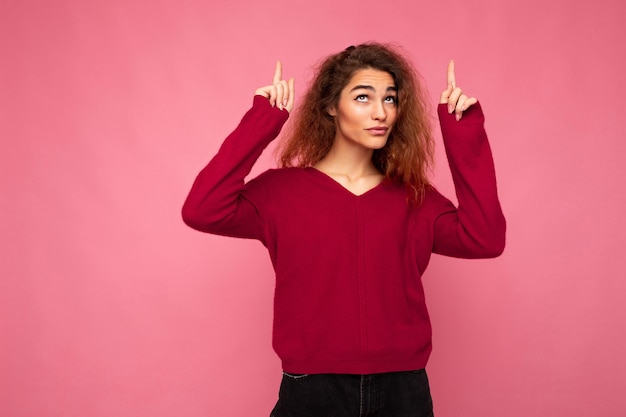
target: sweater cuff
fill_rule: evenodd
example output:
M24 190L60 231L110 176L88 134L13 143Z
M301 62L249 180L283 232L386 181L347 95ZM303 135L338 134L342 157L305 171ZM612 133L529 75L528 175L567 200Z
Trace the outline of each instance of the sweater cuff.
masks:
M467 121L476 121L482 123L484 120L484 116L480 102L477 102L468 109L463 112L461 120L458 122ZM455 117L455 113L448 113L447 104L440 103L437 108L439 119L442 124L446 123L458 123Z
M289 117L289 113L286 109L280 110L277 106L272 106L267 98L261 95L256 94L253 98L253 108L260 109L264 109L270 112L274 116L276 116L285 120Z

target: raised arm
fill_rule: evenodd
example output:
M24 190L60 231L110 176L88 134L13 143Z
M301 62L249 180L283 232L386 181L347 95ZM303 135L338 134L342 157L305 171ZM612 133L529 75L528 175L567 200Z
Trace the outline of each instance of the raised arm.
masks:
M264 204L264 194L244 184L244 180L267 145L276 138L294 105L294 79L288 81L282 80L282 65L277 62L272 84L256 90L252 108L246 113L238 126L226 139L217 153L209 163L197 176L182 208L182 216L185 223L195 229L206 232L237 237L263 239L263 222L259 215L259 205Z
M501 254L504 248L506 223L498 199L494 163L484 127L484 117L480 104L476 98L467 96L456 84L453 60L448 66L447 78L448 86L442 93L438 112L447 155L459 204L457 209L450 202L444 207L435 224L435 233L434 252L450 256L469 258L495 257Z

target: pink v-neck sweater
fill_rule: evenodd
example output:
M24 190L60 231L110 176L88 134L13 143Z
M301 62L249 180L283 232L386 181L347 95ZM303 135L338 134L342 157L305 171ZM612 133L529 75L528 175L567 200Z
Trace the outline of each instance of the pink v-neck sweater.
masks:
M498 199L492 155L483 126L484 118L479 104L470 108L459 122L440 105L438 111L446 149L459 203L458 208L434 189L428 191L420 206L407 204L407 190L402 183L386 181L360 196L354 195L330 177L313 168L271 169L245 184L244 179L263 150L278 134L288 117L288 112L271 107L267 99L256 95L253 105L234 132L228 136L217 154L198 175L183 207L183 220L197 230L221 235L260 240L268 250L276 275L274 306L273 346L282 361L284 371L295 373L342 373L365 374L425 368L431 349L431 330L421 279L432 253L465 258L497 257L503 250L505 241L505 222Z

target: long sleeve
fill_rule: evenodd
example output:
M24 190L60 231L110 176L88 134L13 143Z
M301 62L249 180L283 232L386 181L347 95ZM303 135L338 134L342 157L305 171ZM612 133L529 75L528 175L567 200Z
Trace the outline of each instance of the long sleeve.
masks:
M244 180L267 145L277 136L288 117L288 112L271 106L266 98L255 95L252 108L245 114L237 128L227 137L218 152L204 169L197 176L182 208L182 216L185 223L191 227L200 231L223 235L263 240L263 225L256 205L246 188Z
M453 114L448 114L446 104L439 104L438 111L444 142L458 200L458 209L449 202L436 220L433 252L445 255L466 258L483 258L499 256L504 251L506 224L498 198L494 165L491 151L484 128L484 117L480 102L464 112L462 119L457 122Z

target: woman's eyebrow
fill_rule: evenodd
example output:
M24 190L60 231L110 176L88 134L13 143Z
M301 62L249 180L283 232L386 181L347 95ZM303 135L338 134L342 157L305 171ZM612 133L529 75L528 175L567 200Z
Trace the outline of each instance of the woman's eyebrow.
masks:
M350 92L360 89L364 89L374 91L376 91L374 87L370 85L357 85L350 90ZM398 88L394 86L390 86L388 87L387 87L386 91L392 91L397 92Z

